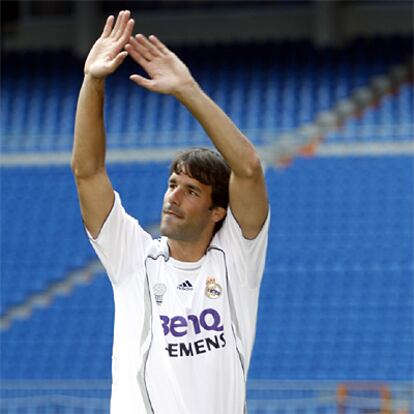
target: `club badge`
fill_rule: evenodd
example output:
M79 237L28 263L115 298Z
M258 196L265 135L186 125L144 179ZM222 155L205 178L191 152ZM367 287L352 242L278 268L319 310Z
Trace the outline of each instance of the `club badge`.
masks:
M163 298L164 295L167 289L167 287L165 284L161 283L158 283L153 286L153 291L156 303L160 306L162 304Z
M222 291L222 287L215 280L215 278L211 277L207 279L205 292L207 296L208 297L212 299L218 298L221 295Z

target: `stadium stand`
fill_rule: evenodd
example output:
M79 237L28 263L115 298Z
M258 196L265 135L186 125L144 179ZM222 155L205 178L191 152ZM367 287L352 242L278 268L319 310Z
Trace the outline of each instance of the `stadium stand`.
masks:
M360 39L341 49L316 50L309 42L286 42L274 44L246 45L212 48L208 51L209 60L205 60L203 48L195 52L187 48L178 52L189 65L202 86L249 136L258 145L269 143L281 132L290 130L314 119L315 115L334 106L335 102L350 95L354 89L366 85L373 76L385 73L390 67L407 59L411 49L411 38L380 38L374 43ZM68 53L42 54L30 52L24 54L10 54L5 61L4 85L1 98L2 112L1 131L2 135L1 150L5 153L20 151L56 151L69 150L72 144L73 122L78 90L82 79L82 64ZM137 69L130 60L108 81L106 107L108 133L111 138L108 143L109 148L167 147L197 145L207 145L208 141L201 129L187 112L172 98L168 98L137 88L124 79ZM249 56L249 63L236 56Z
M267 177L272 207L272 222L269 242L271 247L261 292L261 306L255 352L250 373L252 378L339 379L410 379L414 373L412 369L413 353L409 340L413 336L412 251L413 170L411 157L383 157L385 158L299 161L283 173L268 169ZM108 281L98 278L89 286L77 288L68 298L60 298L47 309L35 312L30 320L14 324L3 336L2 374L7 378L37 378L72 377L101 378L107 358L92 357L95 342L101 344L100 349L110 354L113 305ZM19 294L5 303L13 303L34 289L40 289L60 277L77 262L78 267L94 257L82 231L73 188L67 188L71 178L67 168L56 167L52 169L38 169L34 180L43 185L43 197L36 200L36 210L44 210L43 217L21 214L15 225L14 243L3 269L3 294L8 295ZM111 176L115 186L123 196L128 210L147 226L157 221L167 172L167 165L112 165ZM68 350L74 354L68 361L80 358L87 365L81 370L70 361L71 369L39 358L26 365L24 354L30 339L39 341L39 348L51 346L58 350L53 357L60 359L60 353ZM38 243L39 251L19 245L28 222L42 235ZM37 215L30 206L36 194L26 189L26 209ZM40 256L48 268L42 272L35 266ZM12 265L19 261L27 265L23 269ZM21 367L19 371L15 356L20 354ZM160 169L164 174L153 175L154 168ZM79 337L85 343L83 351L79 347ZM19 198L19 191L13 191L14 196ZM14 250L19 259L10 254ZM353 352L359 348L358 357Z
M9 228L8 237L3 240L1 252L2 280L2 296L1 304L3 312L7 307L17 304L31 293L39 292L47 288L50 283L62 279L71 268L84 265L88 256L87 243L82 236L82 225L77 214L67 213L70 209L77 209L76 193L73 187L73 180L69 173L69 169L38 168L12 168L2 170L2 192L1 225L3 229Z
M370 142L411 141L413 138L413 128L412 124L414 107L413 106L414 99L413 95L414 89L411 84L407 83L402 86L397 94L385 96L377 107L371 107L366 109L363 117L353 117L347 120L343 130L338 130L327 133L326 140L330 142L363 142L372 141Z
M38 167L24 168L18 167L2 169L2 192L1 225L3 229L10 228L9 236L3 239L1 253L2 279L2 315L8 307L18 304L31 294L44 290L51 284L64 278L67 273L74 269L84 266L94 257L84 233L73 178L69 167ZM134 214L142 218L144 225L159 221L162 195L165 188L168 169L165 165L155 184L153 172L155 167L150 163L137 168L133 165L120 166L111 175L116 182L120 182L122 193L134 194Z
M261 293L256 343L249 376L252 380L341 381L347 380L386 381L392 388L395 381L412 381L414 375L413 216L414 172L412 155L299 159L287 169L268 168L266 173L272 211L268 258ZM183 55L204 87L259 146L270 143L281 132L295 128L314 119L317 113L333 107L338 100L349 96L355 88L366 85L373 76L384 73L393 65L404 61L411 49L411 38L380 38L375 44L361 39L342 49L318 51L305 42L275 44L255 46L254 60L248 63L234 58L234 47L246 53L253 50L253 45L224 47L208 50L214 59L205 60L203 50L182 50ZM71 170L66 166L1 167L2 191L1 226L4 230L1 242L1 316L33 295L44 291L76 269L82 269L96 259L83 231ZM112 340L113 302L109 281L101 271L90 282L74 288L2 328L1 379L109 379ZM65 52L54 55L28 53L7 56L1 98L1 150L4 154L67 151L71 147L76 99L81 79L81 64ZM204 134L187 113L170 98L147 93L120 80L132 71L130 64L108 82L107 115L110 149L159 148L208 144ZM408 83L357 117L347 120L341 128L327 135L326 142L411 142L413 138L413 83ZM157 224L168 171L166 162L110 164L109 173L129 212L139 218L144 228L151 229ZM337 406L333 403L326 408L288 412L293 413L334 413ZM262 409L258 405L253 413L288 413L284 410ZM253 401L260 391L251 391L249 395ZM44 72L44 59L51 63Z

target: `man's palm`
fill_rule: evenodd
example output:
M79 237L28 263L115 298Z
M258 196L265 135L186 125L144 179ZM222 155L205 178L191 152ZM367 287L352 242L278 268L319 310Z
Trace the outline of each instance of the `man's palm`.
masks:
M129 19L130 11L121 11L118 16L114 26L114 16L108 17L102 33L100 37L93 46L86 60L84 69L85 73L97 78L103 78L114 72L126 57L127 53L122 50L131 35L134 23L133 19Z
M116 43L111 39L103 39L99 38L96 42L90 52L86 61L85 66L85 73L91 74L94 77L98 78L102 78L110 74L117 68L115 59L119 52Z
M150 80L138 75L132 75L131 79L141 86L155 92L170 94L176 94L182 86L193 79L187 66L172 52L153 35L148 39L141 35L137 35L135 38L131 37L129 43L125 47L130 56L149 74Z

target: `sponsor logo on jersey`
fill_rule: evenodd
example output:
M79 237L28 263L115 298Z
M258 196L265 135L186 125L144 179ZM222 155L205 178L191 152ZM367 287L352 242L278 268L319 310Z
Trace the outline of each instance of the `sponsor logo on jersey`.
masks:
M186 280L186 281L178 285L177 288L178 290L191 291L193 290L193 287L190 281Z
M224 327L222 323L220 314L214 308L207 308L198 315L177 316L169 317L165 315L160 315L163 330L165 337L170 335L176 338L184 337L188 334L202 335L209 331L213 334L195 341L189 342L182 342L168 343L166 350L170 357L177 357L194 356L218 349L226 347L226 341L224 333Z
M221 294L222 293L222 289L221 285L216 282L214 277L209 277L211 278L207 278L205 292L208 298L214 299L218 298Z

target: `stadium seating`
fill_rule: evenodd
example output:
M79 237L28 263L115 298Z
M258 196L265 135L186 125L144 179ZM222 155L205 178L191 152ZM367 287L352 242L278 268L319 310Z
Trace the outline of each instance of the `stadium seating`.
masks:
M326 140L330 142L405 142L412 141L414 134L414 86L409 83L405 83L395 95L386 95L380 102L377 107L371 107L366 110L362 117L353 117L347 120L342 128L336 131L333 131L326 135Z
M69 379L84 378L109 378L111 374L111 358L113 326L113 304L112 291L108 279L102 275L94 281L93 285L79 288L67 296L58 297L48 309L37 309L31 318L16 323L10 331L3 335L2 340L3 346L1 358L2 378L52 379L61 378Z
M413 337L413 233L413 161L410 157L331 159L299 162L282 174L272 170L267 173L272 203L272 229L269 240L271 249L267 264L267 271L261 291L261 303L255 354L250 374L254 378L337 379L410 379L413 374L413 350L409 343ZM269 335L269 327L275 330Z
M409 380L413 375L413 281L411 276L413 271L413 163L411 157L390 157L299 160L288 170L267 170L272 213L268 260L262 286L256 344L250 372L250 378L297 379L390 379ZM3 270L3 302L9 305L34 289L42 288L74 265L84 265L95 256L82 230L72 181L67 167L29 169L5 169L9 193L2 221L10 228L4 246L10 245L5 254L7 268ZM110 283L101 275L90 285L78 287L67 297L59 297L46 309L36 310L28 321L17 321L3 333L2 376L6 378L102 378L108 376L112 340L113 304ZM110 173L115 188L122 194L127 209L147 227L157 222L167 175L167 164L111 164ZM14 213L15 220L8 219L18 204L22 210ZM19 258L27 266L22 269L17 265Z
M95 257L85 236L79 211L75 185L69 167L23 168L2 168L2 192L1 225L8 237L2 239L1 258L2 280L1 303L1 315L9 307L20 303L30 294L42 292L55 282L60 280L70 271L84 266ZM135 195L134 213L139 217L143 217L144 223L155 222L159 219L162 194L165 186L168 169L166 164L158 177L163 180L155 187L152 173L154 168L153 164L146 164L137 170L128 165L120 167L113 174L113 183L119 183L120 189Z
M387 73L392 65L406 61L411 50L411 38L378 38L376 42L360 39L341 49L316 50L309 42L290 42L262 44L222 46L205 50L181 49L178 53L190 67L202 86L249 136L257 144L269 143L269 136L273 141L277 135L313 120L318 112L331 108L338 100L349 96L354 89L366 85L371 77ZM71 149L76 101L82 78L82 62L67 53L43 54L29 52L25 54L9 54L5 60L1 100L2 110L1 133L3 137L1 147L2 152L43 151L60 151ZM130 59L108 80L106 106L106 116L110 148L153 147L174 147L178 145L205 145L207 141L200 128L186 110L172 98L154 94L134 86L127 77L138 69ZM388 115L393 108L384 107L384 113L378 113L379 123L388 124ZM406 108L401 114L410 118L410 111Z
M82 238L82 225L79 213L73 214L77 209L76 192L69 168L17 168L2 169L2 193L1 226L7 239L3 239L1 254L2 282L2 295L1 299L2 313L11 305L20 303L22 299L31 293L40 292L47 288L50 284L63 278L69 270L84 265L87 259L87 241Z

